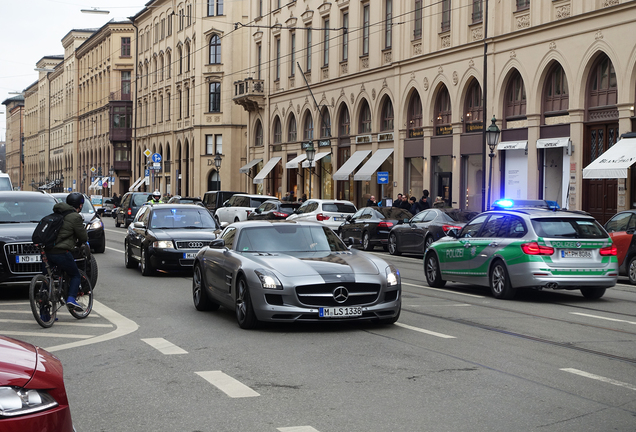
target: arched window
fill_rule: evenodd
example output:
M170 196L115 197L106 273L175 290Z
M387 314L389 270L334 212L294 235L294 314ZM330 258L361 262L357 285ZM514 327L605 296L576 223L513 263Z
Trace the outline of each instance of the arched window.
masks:
M617 102L617 83L616 74L611 60L605 55L600 58L591 72L590 83L588 94L589 100L588 107L614 106Z
M159 58L159 80L162 81L164 80L164 58L162 54Z
M153 59L153 83L157 83L157 59L155 56Z
M263 129L260 120L257 120L255 131L255 146L263 146Z
M185 46L185 62L186 62L185 67L186 69L185 70L187 73L190 69L190 45L188 42Z
M303 139L308 140L314 139L313 138L313 131L314 127L313 123L313 119L310 113L311 112L307 112L305 116L305 119L303 125L304 128Z
M360 112L359 125L359 133L363 134L366 133L371 133L371 114L370 109L368 104L365 99L362 104Z
M557 63L551 68L545 84L544 101L544 106L543 111L546 116L563 114L569 107L569 94L567 78L561 65Z
M409 137L422 136L420 132L423 126L422 105L420 97L418 92L414 92L410 99L407 116L408 121Z
M274 121L274 144L278 144L282 142L282 128L280 120L278 116L277 116Z
M181 46L180 46L176 49L178 49L179 65L178 67L179 67L178 71L179 75L183 73L183 51Z
M297 126L295 116L292 114L289 121L288 132L288 142L293 142L297 141Z
M321 138L326 137L331 137L331 120L330 115L327 108L325 107L324 107L321 112L320 123Z
M210 40L209 49L209 60L210 64L221 64L221 44L220 39L218 35L213 35Z
M339 126L339 136L348 136L351 134L350 125L350 117L348 108L344 105L340 113Z
M170 79L171 77L171 53L169 52L168 51L166 55L167 63L167 78Z
M483 123L483 116L482 93L480 83L475 79L473 79L470 85L466 95L463 122L464 120L464 132L471 132L482 131L484 126Z
M383 105L381 113L382 117L381 122L381 131L392 131L394 128L394 112L392 102L390 98L386 97Z
M506 119L513 119L526 116L526 94L523 80L519 72L515 70L515 73L511 76L506 93L506 109L505 113Z
M452 112L451 107L450 97L447 87L443 86L438 93L435 106L435 123L437 126L442 125L450 125L451 123Z

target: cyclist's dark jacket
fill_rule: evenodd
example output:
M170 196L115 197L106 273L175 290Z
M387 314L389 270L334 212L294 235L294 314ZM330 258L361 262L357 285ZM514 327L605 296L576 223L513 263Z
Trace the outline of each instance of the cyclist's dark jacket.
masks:
M73 209L73 212L68 214L64 217L64 221L58 235L55 247L47 253L54 254L60 254L73 249L76 245L76 240L80 243L85 243L87 240L87 234L82 216L71 206L63 201L54 205L53 210L56 213L63 213Z

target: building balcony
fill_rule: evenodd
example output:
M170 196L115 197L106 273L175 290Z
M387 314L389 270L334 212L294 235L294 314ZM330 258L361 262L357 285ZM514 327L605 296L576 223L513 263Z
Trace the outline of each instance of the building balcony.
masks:
M114 161L113 166L114 170L117 171L130 171L131 169L131 162L129 161Z
M116 92L110 92L109 97L109 101L129 101L131 100L131 96L130 92L126 93L122 93L122 91L120 90Z
M248 78L243 80L234 82L235 92L233 99L235 103L243 107L248 112L256 111L260 108L264 108L265 97L264 94L264 81Z

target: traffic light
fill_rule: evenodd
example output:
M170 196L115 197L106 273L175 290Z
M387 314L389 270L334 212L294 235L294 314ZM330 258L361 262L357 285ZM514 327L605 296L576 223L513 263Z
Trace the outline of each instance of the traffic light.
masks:
M102 175L102 168L100 165L98 168L98 176L101 177Z

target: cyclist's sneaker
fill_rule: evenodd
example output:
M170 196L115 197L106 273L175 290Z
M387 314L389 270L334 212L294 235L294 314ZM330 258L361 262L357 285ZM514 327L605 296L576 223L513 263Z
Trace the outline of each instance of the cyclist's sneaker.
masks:
M83 311L83 307L77 303L76 299L72 297L69 297L67 300L66 304L69 309L73 309L76 311L81 312Z
M46 322L50 321L51 317L51 316L48 310L44 309L41 309L40 312L40 317L42 320L42 321Z

